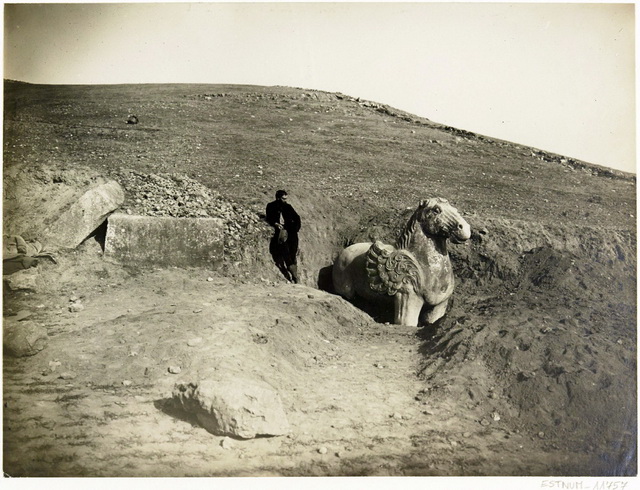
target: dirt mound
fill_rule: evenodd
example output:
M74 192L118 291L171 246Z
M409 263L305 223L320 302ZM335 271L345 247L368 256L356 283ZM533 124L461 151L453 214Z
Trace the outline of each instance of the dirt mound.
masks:
M636 395L628 386L635 385L636 371L635 351L636 339L635 274L629 274L630 265L615 260L602 264L593 257L547 246L532 249L521 255L514 249L506 262L498 256L476 262L484 269L476 270L462 283L448 317L432 331L425 332L423 375L428 383L453 384L463 400L468 398L478 404L482 412L495 412L522 431L547 442L548 446L573 451L596 452L611 463L606 472L613 474L629 470L636 457L635 437L637 425L635 417ZM476 277L494 277L485 288L478 290ZM626 254L632 255L633 247L617 244ZM488 257L477 251L478 257Z

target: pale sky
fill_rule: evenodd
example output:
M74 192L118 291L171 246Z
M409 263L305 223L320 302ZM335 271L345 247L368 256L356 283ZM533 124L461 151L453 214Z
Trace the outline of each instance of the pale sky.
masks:
M388 3L233 3L5 4L4 78L44 84L189 83L280 85L339 92L389 105L443 124L635 173L636 148L635 81L635 4L555 3Z

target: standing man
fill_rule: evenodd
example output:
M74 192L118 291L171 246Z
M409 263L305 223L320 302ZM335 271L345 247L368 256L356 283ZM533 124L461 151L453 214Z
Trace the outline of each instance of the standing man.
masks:
M298 235L301 225L301 221L299 216L291 205L287 203L287 193L283 190L277 190L275 197L275 201L269 203L266 208L266 217L267 221L274 229L274 235L271 240L270 245L270 252L276 264L286 278L295 283L299 283L299 277L297 267Z

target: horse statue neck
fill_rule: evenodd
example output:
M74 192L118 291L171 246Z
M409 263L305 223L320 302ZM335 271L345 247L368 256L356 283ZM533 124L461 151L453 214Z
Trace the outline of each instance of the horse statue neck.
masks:
M426 235L421 226L414 215L407 224L401 236L396 244L397 248L411 251L419 261L423 261L430 265L441 264L443 259L448 259L447 238L443 237Z
M419 293L428 304L438 304L448 298L454 288L454 280L452 266L447 249L447 237L429 236L425 234L420 223L412 219L413 223L409 222L397 244L397 248L404 249L412 253L419 265Z

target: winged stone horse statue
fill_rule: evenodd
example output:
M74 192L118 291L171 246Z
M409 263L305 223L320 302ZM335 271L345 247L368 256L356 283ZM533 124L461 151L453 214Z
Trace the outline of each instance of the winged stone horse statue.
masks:
M449 299L454 289L454 276L447 248L448 238L454 243L463 243L471 237L470 226L446 199L432 198L421 202L406 224L395 246L384 244L380 241L354 244L343 250L334 263L332 272L334 287L337 293L350 301L357 296L369 301L393 300L394 306L394 324L417 326L423 305L427 307L426 322L433 323L445 314Z

